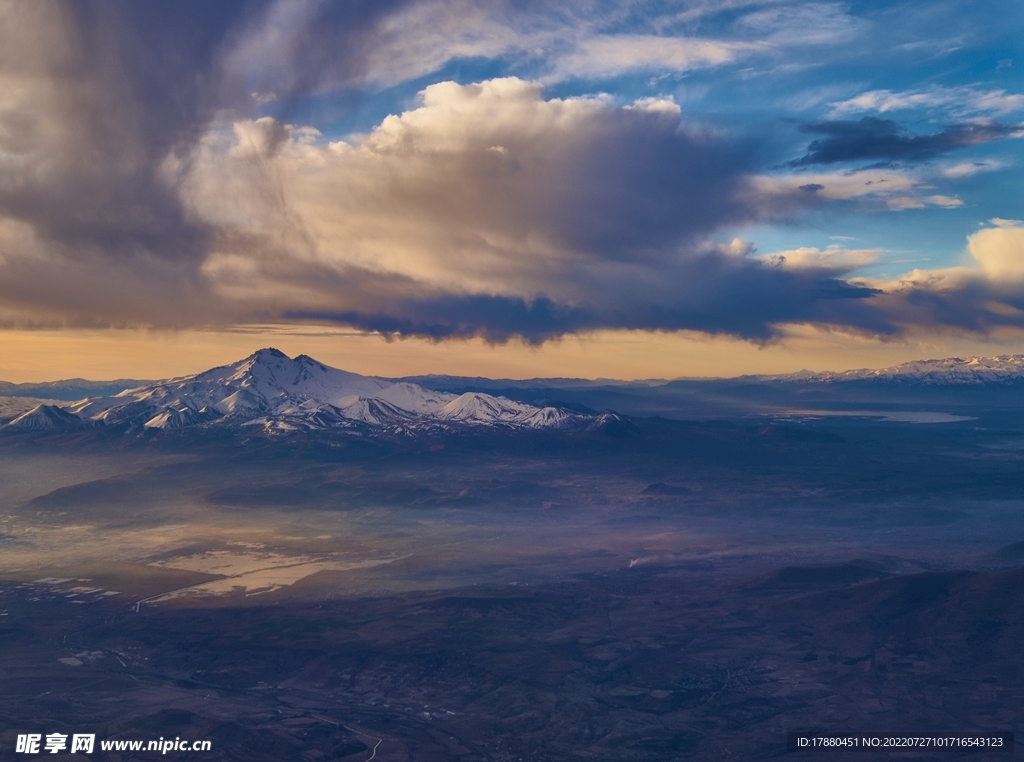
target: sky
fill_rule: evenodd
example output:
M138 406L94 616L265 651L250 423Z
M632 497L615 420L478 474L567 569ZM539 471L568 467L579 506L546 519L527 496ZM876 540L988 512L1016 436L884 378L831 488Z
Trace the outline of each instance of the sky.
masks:
M154 378L199 371L271 345L358 372L395 376L430 373L515 377L665 378L875 367L926 357L1024 352L1024 11L1017 0L847 3L764 0L551 3L528 0L389 0L135 3L0 0L0 379Z

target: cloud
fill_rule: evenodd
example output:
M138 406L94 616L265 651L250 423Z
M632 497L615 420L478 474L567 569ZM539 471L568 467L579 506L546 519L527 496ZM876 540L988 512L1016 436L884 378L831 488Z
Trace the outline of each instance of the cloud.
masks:
M559 57L549 78L555 80L571 77L598 79L639 71L656 72L682 72L729 63L744 55L765 49L763 45L745 42L733 42L693 38L622 34L596 36L582 41L569 52Z
M812 323L891 336L922 325L981 331L1014 320L1012 309L1024 309L1018 275L1019 227L1002 223L974 234L969 244L973 267L916 272L894 285L851 278L869 252L799 249L764 258L727 230L793 220L804 211L843 201L891 209L961 204L907 171L879 167L850 174L820 167L847 161L921 161L960 147L1018 134L1019 126L979 121L953 125L932 135L912 135L880 117L808 125L816 139L788 173L756 174L761 161L751 140L698 126L671 98L646 98L625 104L609 96L547 97L540 82L508 77L470 84L439 82L424 88L416 105L382 120L366 133L333 140L298 118L304 98L332 93L353 98L428 74L452 60L479 57L532 66L538 78L716 67L787 43L785 13L748 18L742 43L627 24L631 9L585 4L561 11L543 3L331 3L297 0L271 3L7 3L0 29L0 325L187 326L326 319L363 329L436 338L482 336L495 342L518 336L535 343L567 333L604 329L693 330L767 341L789 323ZM824 41L849 32L841 7L816 8Z
M855 281L878 290L876 295L864 302L844 305L845 319L851 323L865 325L872 319L894 335L912 332L951 332L987 337L1007 329L1024 330L1024 229L1013 224L982 229L967 238L967 249L972 261L971 265L933 270L915 270L897 279L885 282L863 279Z
M985 229L970 236L968 240L968 251L985 273L994 279L1001 279L1017 281L1024 281L1024 228L1017 225L1008 225L1009 220L1000 220L997 227Z
M984 90L974 87L958 87L950 88L934 86L926 89L897 92L889 90L871 90L849 99L831 104L831 111L834 116L842 116L854 113L873 111L884 113L903 110L944 108L961 117L981 114L1001 116L1024 110L1024 94L1008 93L1004 90Z
M423 90L420 107L387 118L359 140L324 144L298 138L299 131L265 118L210 132L192 156L164 167L194 221L215 232L202 274L211 291L240 310L259 308L296 318L327 318L374 330L443 337L481 335L498 341L517 335L537 342L565 332L611 327L662 329L690 328L762 338L774 335L773 323L809 314L820 299L859 298L869 292L836 280L833 266L790 271L750 257L745 245L715 246L706 239L724 224L759 220L817 203L813 194L787 187L760 190L744 170L751 159L744 149L722 136L684 126L679 107L670 101L648 99L621 107L604 98L545 99L539 84L507 77L471 85L440 83Z
M830 246L824 250L813 247L804 247L762 255L761 259L779 266L796 269L805 269L830 270L839 275L845 275L855 270L873 263L882 252L880 249L865 249L861 250L845 249L838 246Z
M1004 163L992 160L985 160L981 161L963 162L940 169L940 173L942 177L950 179L958 179L975 175L981 173L995 171L1002 169L1006 166Z
M196 79L190 68L211 60L224 21L222 8L130 5L116 8L105 3L9 3L4 6L4 23L0 25L0 215L33 223L38 233L73 252L100 248L127 256L141 249L157 252L173 250L177 256L202 250L201 232L183 227L176 196L152 180L154 166L213 111L216 83Z
M756 175L749 179L763 197L771 199L777 206L782 198L794 199L798 192L814 202L845 201L856 203L861 209L899 211L929 207L954 208L962 206L964 202L956 197L927 192L933 189L932 178L921 173L889 168L870 168L858 171L802 172L790 174Z
M233 151L236 155L264 158L272 158L292 136L292 129L270 117L263 117L252 121L237 122L233 124L236 141Z
M886 207L892 211L903 211L913 209L923 209L929 206L951 209L964 206L964 202L958 198L943 195L915 196L893 195L885 199Z
M885 199L895 194L907 194L912 192L919 183L915 177L903 171L887 168L877 168L854 173L848 172L829 172L758 175L753 181L763 194L771 197L788 192L792 193L798 191L819 200Z
M277 0L249 17L244 27L235 34L225 56L225 67L251 83L260 100L281 100L285 105L306 96L371 87L388 87L429 74L455 59L479 57L492 58L546 44L552 30L528 7L519 12L499 0L480 3L463 0L413 2L409 0L379 0L373 3L327 2L320 0Z
M826 136L809 143L807 154L786 164L793 167L861 161L890 162L896 161L913 162L925 161L954 150L1010 137L1024 136L1024 125L983 121L952 125L939 132L923 135L912 135L894 121L875 117L864 117L856 121L835 120L809 124L802 127L803 131Z
M100 2L3 3L0 7L0 254L0 301L33 312L24 320L64 321L87 324L123 319L108 305L124 303L124 313L152 313L165 319L182 309L202 304L203 285L194 272L206 253L208 231L187 221L175 190L158 181L158 168L168 154L187 149L217 111L232 104L236 94L217 73L218 47L241 11L240 3L111 4Z
M925 198L925 199L929 204L945 208L956 208L964 206L964 202L959 198L943 195L932 195Z
M833 45L851 41L866 29L866 22L849 14L845 4L821 2L805 3L775 3L742 15L736 24L740 29L754 33L757 37L773 44L799 47L811 45Z
M508 59L521 70L529 70L548 83L579 77L590 80L612 78L636 72L683 72L722 65L767 48L762 40L733 40L650 32L650 27L663 27L670 19L655 11L648 23L637 29L637 19L653 10L644 1L609 5L588 0L558 7L540 1L489 0L391 0L370 4L316 2L312 0L279 0L253 16L226 56L228 67L252 83L253 98L266 104L279 99L282 107L305 96L390 87L437 72L453 61Z
M545 100L538 84L508 78L466 87L444 82L425 89L422 106L386 119L364 137L326 144L315 130L268 117L246 118L256 104L286 112L305 95L389 84L428 72L453 57L512 54L536 43L551 47L550 62L610 50L618 56L615 68L711 66L746 49L697 39L600 36L594 28L613 20L588 5L567 15L521 5L388 2L340 4L300 0L262 4L6 4L0 35L0 300L6 320L28 324L185 326L275 319L310 311L354 316L353 324L368 326L392 320L427 335L550 336L569 329L636 324L658 329L693 325L758 337L771 334L771 325L826 294L857 295L863 290L805 274L778 273L709 241L722 225L772 218L817 203L800 191L759 192L746 178L751 156L739 142L683 125L679 108L668 99L645 99L623 108L602 97ZM724 310L736 290L752 290L761 271L782 289L764 316ZM653 59L640 48L657 45Z

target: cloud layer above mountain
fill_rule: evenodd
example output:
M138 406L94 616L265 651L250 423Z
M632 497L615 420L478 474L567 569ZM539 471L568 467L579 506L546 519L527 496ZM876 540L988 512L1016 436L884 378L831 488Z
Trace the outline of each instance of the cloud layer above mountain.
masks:
M977 114L929 133L877 116L803 121L803 154L782 162L778 146L756 129L723 122L671 95L632 95L611 85L622 78L678 76L732 67L738 82L752 66L780 67L813 45L854 44L866 22L831 4L738 2L730 21L701 3L681 3L669 13L643 4L584 4L557 13L545 4L395 2L339 3L285 2L134 4L40 2L0 4L0 324L172 327L317 320L390 334L539 341L601 329L693 330L765 341L795 322L890 336L910 330L988 330L1024 324L1024 252L1018 226L987 227L969 239L970 266L914 272L899 280L855 276L875 255L805 246L777 257L760 255L743 231L798 224L809 215L963 207L964 202L935 184L975 174L932 166L945 153L1016 138L1015 96L999 89L999 123ZM833 103L832 114L901 109L898 92L878 89ZM359 123L374 98L391 98L394 108ZM949 102L961 89L931 90L928 107ZM449 70L459 62L479 68L480 77ZM857 162L890 163L864 171Z

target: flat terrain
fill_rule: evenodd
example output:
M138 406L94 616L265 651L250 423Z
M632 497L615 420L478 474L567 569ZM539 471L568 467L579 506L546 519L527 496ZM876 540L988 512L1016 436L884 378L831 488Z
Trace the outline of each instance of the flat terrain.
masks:
M925 572L904 565L858 562L822 567L792 567L751 579L741 562L726 569L634 569L534 587L508 586L261 606L124 608L111 600L80 603L30 585L4 585L0 623L3 744L10 750L15 729L95 732L102 738L210 738L214 751L201 759L367 759L377 745L377 760L764 759L782 756L787 729L820 729L902 733L977 732L1013 728L1020 720L1024 681L1018 658L1024 630L1024 569L985 573ZM120 754L110 759L144 759L147 755Z

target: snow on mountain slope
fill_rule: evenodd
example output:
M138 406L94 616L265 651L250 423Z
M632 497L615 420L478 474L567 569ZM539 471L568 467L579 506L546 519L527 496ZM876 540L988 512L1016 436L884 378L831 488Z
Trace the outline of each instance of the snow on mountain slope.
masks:
M79 425L83 422L79 417L55 405L49 404L41 404L10 421L4 428L17 431L30 431L59 430L71 428Z
M417 385L405 382L398 382L392 384L381 391L376 397L404 410L414 411L425 414L433 414L439 411L454 398L453 394L428 390Z
M66 408L80 419L109 424L136 423L150 429L171 429L206 424L230 424L260 427L267 431L280 431L344 427L361 424L377 427L412 428L458 424L494 425L524 428L548 428L565 426L580 416L565 410L534 407L484 394L455 395L427 390L414 384L369 377L331 368L303 355L291 359L276 349L264 349L235 364L217 368L199 374L148 384L108 397L88 399L74 403Z
M489 423L496 422L538 428L562 426L575 414L565 410L549 407L539 408L510 400L481 393L467 392L450 401L438 412L437 417L446 420L470 423Z
M221 415L208 407L204 407L199 410L195 410L182 406L176 409L168 407L143 424L146 428L165 429L183 428L218 419Z
M55 405L66 404L54 399L44 399L16 396L0 396L0 422L9 422L15 418L28 412L41 405Z
M990 357L947 358L936 360L920 360L880 369L862 369L839 372L825 372L817 373L806 371L786 375L754 377L749 378L762 380L784 382L832 383L836 382L874 380L895 383L918 383L927 385L1005 383L1024 378L1024 355L1005 355Z

